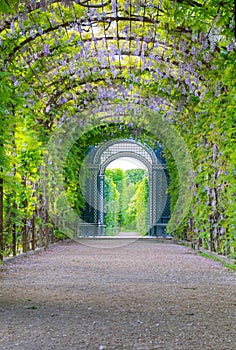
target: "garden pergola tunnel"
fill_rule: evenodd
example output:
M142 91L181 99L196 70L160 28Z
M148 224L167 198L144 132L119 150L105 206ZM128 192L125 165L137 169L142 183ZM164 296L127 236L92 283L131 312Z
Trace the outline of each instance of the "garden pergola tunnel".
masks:
M15 87L24 84L27 109L34 105L36 121L39 111L44 112L37 121L49 130L63 118L79 112L85 108L89 110L107 105L114 100L132 104L141 103L170 117L174 118L176 111L182 108L189 93L198 98L203 98L207 83L201 73L201 65L208 65L209 55L201 56L205 51L211 37L177 25L173 30L165 19L171 9L162 5L162 1L132 1L122 2L112 0L107 2L75 1L40 1L26 2L20 14L11 17L1 24L1 36L2 62L5 69L12 71ZM189 10L189 19L198 6L194 3L189 5L183 3L181 10ZM176 100L173 93L177 88L180 96ZM216 38L212 38L212 45L216 45ZM213 16L208 21L214 25Z
M32 1L18 1L17 11L7 14L2 14L0 24L0 59L2 83L0 87L4 97L1 109L1 134L0 145L2 158L0 190L0 239L1 251L9 249L16 255L17 241L24 252L43 242L47 245L53 235L57 219L50 221L57 209L55 182L68 180L62 170L70 150L80 137L78 131L94 127L97 123L127 125L132 129L134 140L141 141L138 135L145 130L164 146L172 180L172 215L175 219L169 222L169 230L173 232L177 230L187 213L192 210L192 216L197 212L190 205L192 193L202 190L202 186L197 184L197 191L193 181L201 182L197 175L202 163L201 156L193 157L196 164L191 163L192 150L209 148L214 162L220 157L218 150L222 141L220 133L212 136L210 131L198 141L198 128L210 128L212 123L208 123L208 104L216 97L228 93L229 76L233 70L234 41L232 33L233 18L233 1L145 0L95 0L75 1L36 0ZM221 181L220 176L216 171L206 179L209 183L208 203L213 213L214 191L226 190L211 182ZM210 223L210 241L219 242L220 229L215 223L218 217L208 211L203 223ZM199 228L197 213L195 219L184 223L193 237L206 234L203 227ZM66 185L68 195L75 208L78 202L72 190L74 183L71 179ZM215 75L219 76L225 66L225 82L213 83ZM45 166L49 176L46 192L42 176ZM223 205L216 208L224 221L229 215L223 213ZM226 140L232 140L230 130L225 127ZM55 162L53 172L49 169L51 158ZM65 199L64 212L66 216L67 199ZM228 158L221 163L226 168ZM231 230L232 224L227 223L227 230ZM93 141L96 146L104 140ZM192 149L189 153L185 144ZM215 242L211 249L217 249ZM226 61L231 65L226 69ZM19 212L23 220L17 218ZM227 116L230 125L231 115ZM71 164L77 160L73 157Z

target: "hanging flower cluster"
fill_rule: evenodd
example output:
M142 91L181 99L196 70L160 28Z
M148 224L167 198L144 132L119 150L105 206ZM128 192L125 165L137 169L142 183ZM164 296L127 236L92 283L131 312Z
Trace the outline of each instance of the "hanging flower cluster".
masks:
M235 48L224 34L224 29L218 25L225 14L223 6L222 11L214 9L211 14L205 13L205 23L201 27L191 28L191 23L197 24L193 17L203 15L201 1L198 6L177 5L170 1L164 6L161 1L144 1L126 2L113 0L106 3L95 1L66 1L62 2L56 1L31 2L26 4L17 15L7 18L0 25L1 30L0 43L2 51L3 69L14 69L15 81L27 82L35 95L35 102L40 95L40 109L47 114L56 109L54 116L63 112L64 107L68 112L68 103L72 113L83 108L90 108L89 103L105 103L109 99L126 100L136 98L146 100L150 97L150 106L156 105L165 109L165 105L172 105L168 112L174 116L191 97L201 101L208 90L208 81L205 75L205 68L214 71L218 68L214 61L214 55L224 46L228 54ZM179 23L173 24L171 18L174 13L179 14ZM123 92L117 90L113 85L122 86ZM32 104L32 93L27 103ZM93 91L92 95L88 89L88 83ZM185 16L181 17L179 13L185 11ZM216 87L216 96L220 89Z

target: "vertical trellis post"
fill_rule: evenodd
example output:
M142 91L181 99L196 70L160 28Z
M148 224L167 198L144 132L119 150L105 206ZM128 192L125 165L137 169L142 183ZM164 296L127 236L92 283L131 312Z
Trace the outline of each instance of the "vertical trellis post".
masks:
M99 235L104 235L104 174L100 174L98 178L99 194L99 213L98 232Z
M46 207L45 209L45 222L44 220L45 226L45 243L44 241L45 249L47 249L48 248L50 243L49 230L49 220L48 211Z
M0 260L3 260L4 242L4 235L3 228L4 230L3 223L3 190L3 178L0 178Z
M36 242L35 226L35 213L34 211L32 218L32 234L31 241L32 239L31 244L31 249L34 250L35 250Z
M27 207L27 199L24 199L23 203L24 211L23 225L22 238L22 247L23 253L27 252L27 215L26 211ZM24 189L26 192L26 178L24 175L23 179L23 183Z
M16 216L16 213L17 205L15 201L14 202L13 206L12 219L12 248L13 256L16 256L17 252L17 241L16 224L15 220Z

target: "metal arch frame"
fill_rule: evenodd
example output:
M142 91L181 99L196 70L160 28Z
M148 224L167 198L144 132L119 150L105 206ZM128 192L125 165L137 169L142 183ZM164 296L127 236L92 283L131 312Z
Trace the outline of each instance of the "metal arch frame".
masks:
M89 202L93 210L93 222L89 223L90 227L87 232L92 231L93 235L105 235L104 214L104 175L106 167L113 161L119 158L124 157L134 158L142 162L147 167L149 176L148 178L149 188L149 199L148 206L149 210L148 223L148 234L151 236L157 235L161 225L161 231L163 234L165 224L158 224L158 220L161 216L162 212L166 205L166 198L163 194L167 188L167 183L165 174L166 166L158 157L155 153L153 149L134 140L130 139L120 139L107 142L97 146L96 148L92 150L92 156L87 159L87 165L92 177L89 187L87 190L90 195ZM118 151L115 153L109 155L101 162L102 156L106 151L110 147L119 143L139 146L144 152L144 156L134 151ZM151 161L145 158L145 152L150 156Z
M94 156L94 164L100 164L100 160L102 155L106 150L107 149L113 145L117 144L122 143L134 144L139 146L148 153L152 160L153 164L157 164L158 162L157 158L153 150L149 147L137 141L130 139L118 139L110 141L104 143L95 151Z
M104 174L106 167L113 161L119 158L127 157L130 158L134 158L142 162L147 168L149 173L151 172L151 168L152 166L149 161L148 161L143 157L139 155L134 152L126 151L122 151L117 154L114 154L105 160L100 166L100 173L103 174Z
M152 164L142 156L134 152L127 151L123 151L115 154L114 154L106 159L100 166L98 178L99 178L98 182L100 185L99 192L103 194L100 196L98 205L100 218L99 216L99 218L101 225L104 225L104 199L102 187L104 186L104 173L107 166L113 161L119 158L126 157L132 158L136 159L140 161L147 167L148 173L149 194L148 207L149 208L148 213L148 232L150 232L151 226L152 220L153 222L153 202L152 204L153 184L154 184L152 170Z

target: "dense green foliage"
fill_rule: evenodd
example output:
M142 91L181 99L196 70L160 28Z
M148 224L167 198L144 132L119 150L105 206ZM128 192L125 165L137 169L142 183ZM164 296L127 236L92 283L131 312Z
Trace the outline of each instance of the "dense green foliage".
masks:
M56 193L54 179L49 177L47 192L42 186L42 168L46 166L45 156L48 152L48 142L57 130L62 129L61 148L65 147L66 134L63 128L67 123L70 130L77 125L84 132L68 153L62 176L71 206L79 213L85 204L78 188L78 171L88 147L112 138L131 137L151 144L152 130L155 143L164 130L156 130L157 121L149 119L146 112L150 110L155 112L156 118L163 118L182 136L193 160L192 185L193 200L188 214L174 232L177 237L197 241L206 248L233 256L236 250L236 205L235 200L236 176L236 138L235 131L236 109L236 65L234 29L234 1L208 0L186 1L160 0L137 1L133 5L126 1L108 1L105 7L98 0L81 2L69 0L61 1L4 1L0 2L0 97L0 254L16 254L18 250L33 248L35 244L47 244L54 237L57 221L49 219L58 206L64 206L66 202L63 196L51 200ZM169 189L172 211L181 193L181 184L179 180L179 166L167 147L165 153L171 180ZM71 220L66 209L63 218L65 228ZM119 200L114 187L111 196ZM98 128L100 122L104 127Z
M114 183L111 174L107 173L106 175L106 179L104 185L104 198L105 202L104 206L105 216L106 235L116 235L118 232L121 213L120 206L120 198L121 196L119 191L118 191L116 183Z
M131 223L131 227L135 230L139 232L140 234L144 235L148 234L148 193L149 195L148 188L148 178L149 177L145 176L138 182L137 183L135 187L136 190L129 203L126 214L126 224L129 228Z
M148 183L147 172L142 169L132 169L128 170L116 169L107 169L105 173L105 190L104 194L106 217L105 215L106 234L117 234L118 230L125 231L136 231L142 234L148 234Z

